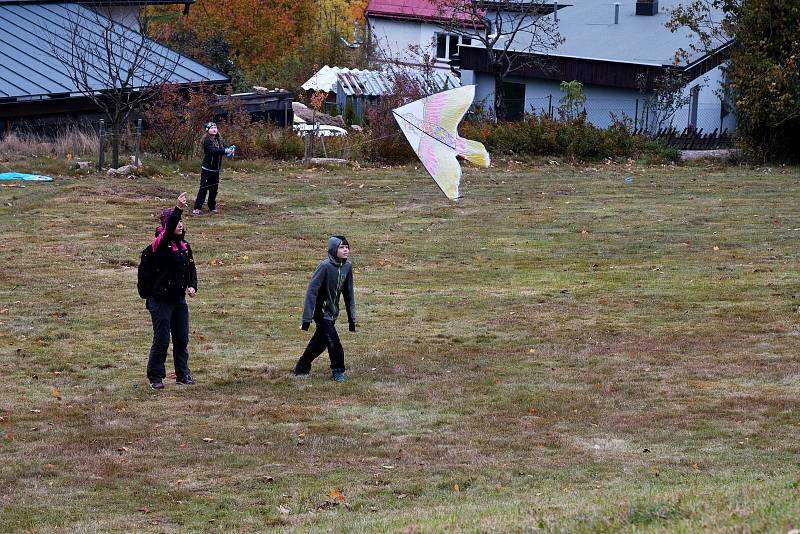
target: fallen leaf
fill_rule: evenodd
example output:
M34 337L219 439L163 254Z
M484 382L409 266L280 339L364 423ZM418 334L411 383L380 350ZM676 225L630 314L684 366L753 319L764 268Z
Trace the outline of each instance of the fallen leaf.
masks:
M334 488L334 489L330 491L328 495L333 499L343 502L345 501L345 497L341 490L338 488Z
M62 398L60 392L57 388L53 387L51 391L51 395L56 399L58 400L62 400Z
M720 250L718 246L714 246L713 249L714 251L718 251Z
M202 439L204 440L202 441L207 442L213 442L214 440L214 438L209 438L207 437Z
M382 465L383 468L386 469L390 470L395 469L395 466L393 465Z
M460 488L459 484L454 484L453 489L456 492L460 492Z
M146 507L141 507L143 508L138 509L138 511L143 513L145 514L150 513L151 510L150 509Z
M117 448L117 451L120 452L127 452L129 451L128 447L125 447L124 446Z
M291 509L287 507L281 505L278 507L278 511L283 515L288 515L291 513Z

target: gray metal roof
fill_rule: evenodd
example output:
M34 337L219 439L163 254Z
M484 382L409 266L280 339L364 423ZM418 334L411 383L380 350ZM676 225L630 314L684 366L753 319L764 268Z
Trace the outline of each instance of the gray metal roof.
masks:
M391 85L388 76L380 72L351 70L339 72L337 76L337 80L345 94L349 96L353 95L358 96L378 96L386 94L391 91Z
M99 38L102 27L97 21L105 21L102 16L81 6L71 3L53 4L30 4L0 5L0 98L33 98L56 94L61 96L79 94L80 90L70 78L66 68L59 60L54 47L63 52L69 50L69 29L76 21L89 38ZM220 83L228 81L226 76L150 40L146 41L152 45L151 58L144 64L139 76L133 77L132 88L147 87L153 72L158 72L159 64L167 64L173 72L166 81L179 84ZM89 85L98 92L111 87L104 80L102 63L98 58L90 69ZM115 28L122 42L136 43L141 35L133 30L117 24ZM127 45L115 54L120 65L132 51Z

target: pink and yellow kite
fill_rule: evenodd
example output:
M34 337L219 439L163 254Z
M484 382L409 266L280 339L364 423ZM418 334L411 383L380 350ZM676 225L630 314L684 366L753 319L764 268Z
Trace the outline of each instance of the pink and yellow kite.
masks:
M469 85L449 90L418 100L393 110L394 115L402 131L426 169L447 197L453 200L460 198L459 189L461 175L461 168L457 158L461 157L479 166L486 167L490 166L490 157L482 143L458 137L457 127L474 98L475 85Z

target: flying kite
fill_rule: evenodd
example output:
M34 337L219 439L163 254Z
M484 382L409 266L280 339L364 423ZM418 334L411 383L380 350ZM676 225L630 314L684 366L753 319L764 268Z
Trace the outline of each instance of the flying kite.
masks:
M468 85L435 94L394 109L393 113L402 131L426 169L447 197L453 200L458 199L461 170L457 157L464 158L477 165L487 168L490 164L490 157L482 143L458 137L457 127L474 98L475 85Z

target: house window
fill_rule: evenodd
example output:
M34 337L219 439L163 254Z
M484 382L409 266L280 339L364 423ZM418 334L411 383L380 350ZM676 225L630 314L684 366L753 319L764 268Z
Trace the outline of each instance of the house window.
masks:
M436 57L440 60L449 60L450 58L458 53L459 45L462 44L467 45L471 44L471 38L441 33L436 33Z

